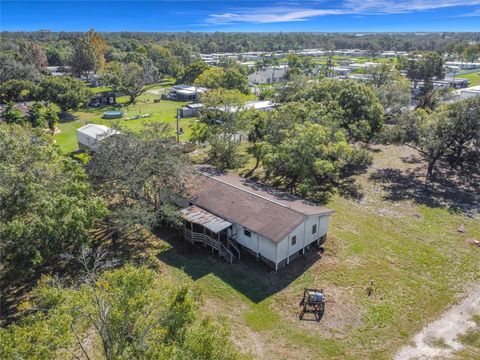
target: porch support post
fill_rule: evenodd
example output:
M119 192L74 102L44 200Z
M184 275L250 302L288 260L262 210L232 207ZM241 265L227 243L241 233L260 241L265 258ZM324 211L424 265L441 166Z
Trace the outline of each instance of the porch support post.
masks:
M304 229L303 244L302 254L305 254L305 250L306 234L306 227L307 221L305 218L304 223Z
M287 254L286 265L289 265L290 251L290 245L291 247L290 240L291 242L290 234L287 238Z
M219 257L220 255L221 250L220 239L220 234L218 231L217 235L217 239L219 248Z
M206 237L206 229L207 228L203 227L203 232ZM204 240L203 247L205 248L206 247L206 243Z

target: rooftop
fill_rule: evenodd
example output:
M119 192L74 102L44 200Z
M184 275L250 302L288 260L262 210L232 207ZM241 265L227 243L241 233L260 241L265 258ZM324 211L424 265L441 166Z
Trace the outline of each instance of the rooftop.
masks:
M201 183L192 200L197 205L228 221L237 223L275 242L279 242L306 219L306 217L314 215L326 215L333 214L332 210L319 206L289 194L273 189L269 187L243 178L234 174L221 171L213 167L203 165L196 168L201 175Z
M76 130L79 132L94 138L106 136L107 135L118 134L119 132L106 126L98 124L88 124Z
M213 232L218 233L223 230L231 226L231 223L200 208L194 205L180 211L181 217L186 220L203 226Z

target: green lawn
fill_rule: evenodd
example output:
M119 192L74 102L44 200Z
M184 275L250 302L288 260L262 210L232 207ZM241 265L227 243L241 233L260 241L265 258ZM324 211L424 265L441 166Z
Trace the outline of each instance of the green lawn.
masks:
M114 107L90 108L86 108L74 113L76 119L71 121L61 121L58 126L61 132L55 135L55 139L64 152L70 152L77 149L76 129L88 123L102 124L107 126L111 126L116 123L134 130L140 130L145 124L152 123L168 123L171 128L171 134L174 135L176 124L176 109L185 105L185 102L181 102L167 101L163 100L159 103L152 102L160 96L147 93L139 97L136 104L121 108L121 109L125 114L125 118L148 113L152 115L150 118L131 120L119 119L121 120L110 120L102 119L102 115L106 111L120 108L119 105ZM180 138L183 141L188 140L190 133L190 125L195 119L180 119L180 126L184 131ZM117 103L124 104L128 101L128 97L125 96L117 98Z
M398 60L395 58L380 58L366 57L361 57L343 56L335 55L331 57L331 58L334 65L339 65L341 60L349 60L356 63L374 62L383 63L387 63L389 62L394 63ZM327 63L328 56L322 56L320 57L314 57L312 61L316 64L323 65Z
M473 72L475 73L471 73L457 76L456 77L469 79L470 83L469 82L469 87L480 85L480 72Z
M480 249L465 242L469 238L480 239L480 223L477 218L450 211L442 205L430 202L433 198L422 196L423 178L408 180L407 171L423 164L414 164L401 160L401 156L415 156L413 150L402 147L380 147L375 153L375 166L358 178L365 194L361 202L336 196L327 205L336 211L331 221L325 254L309 252L306 257L296 259L289 266L275 273L250 257L244 256L240 262L230 265L209 252L193 248L179 240L167 239L169 244L152 257L162 275L183 279L201 290L204 300L203 311L213 316L224 317L231 326L232 337L243 353L256 359L390 359L396 350L410 341L412 336L457 301L456 295L464 290L466 286L480 279ZM299 303L304 287L323 288L326 294L326 313L320 323L298 320ZM369 298L365 290L373 280L373 293ZM456 231L462 223L467 231L463 234ZM397 171L402 175L387 177Z

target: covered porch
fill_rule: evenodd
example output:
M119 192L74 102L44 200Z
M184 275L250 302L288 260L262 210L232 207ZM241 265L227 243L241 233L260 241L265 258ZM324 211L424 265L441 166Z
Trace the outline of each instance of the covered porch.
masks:
M205 247L209 246L213 251L217 251L219 255L227 261L231 263L235 260L240 259L240 252L235 240L231 237L232 227L232 223L225 220L205 210L194 205L184 209L180 212L184 225L183 233L186 240L193 244L200 243Z

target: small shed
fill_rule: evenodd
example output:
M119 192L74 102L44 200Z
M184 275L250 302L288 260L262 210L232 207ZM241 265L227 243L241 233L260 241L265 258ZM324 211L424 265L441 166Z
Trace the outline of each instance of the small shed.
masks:
M116 104L116 95L114 92L106 91L104 92L100 92L96 94L95 95L91 100L89 104L89 106L96 107Z
M200 103L192 103L194 104L189 104L184 107L180 108L180 109L179 113L181 118L188 118L197 116L200 110L201 111L204 107L204 105Z
M113 135L121 133L119 131L115 130L103 125L95 124L88 124L78 129L77 130L77 140L79 149L91 151L95 151L98 147L99 143L106 138Z

